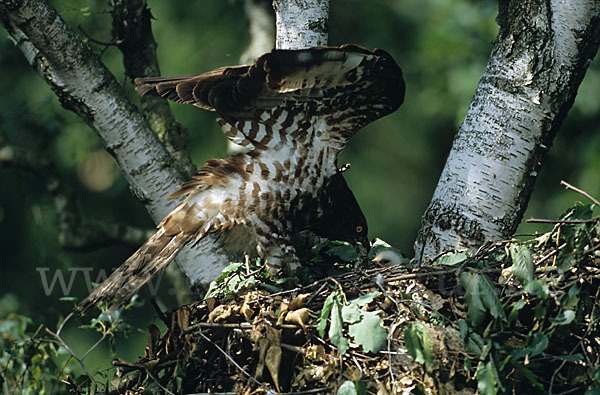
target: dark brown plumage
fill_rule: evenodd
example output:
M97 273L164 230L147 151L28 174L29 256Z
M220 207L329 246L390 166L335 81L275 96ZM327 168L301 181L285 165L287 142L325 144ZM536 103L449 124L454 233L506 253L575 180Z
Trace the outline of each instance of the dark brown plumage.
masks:
M264 259L273 275L291 271L300 264L290 239L293 233L306 229L331 238L366 243L366 221L352 193L337 168L337 159L349 138L365 125L397 109L404 99L404 84L401 71L389 54L381 50L370 51L354 45L338 47L324 47L301 50L276 50L259 58L253 65L226 67L196 76L145 78L136 79L138 94L153 94L216 112L223 118L217 120L228 139L248 148L249 152L210 161L172 197L185 197L184 201L158 225L156 234L80 304L79 309L84 311L104 300L114 299L115 306L128 299L157 272L166 266L185 245L199 240L208 234L216 234L223 248L257 254Z

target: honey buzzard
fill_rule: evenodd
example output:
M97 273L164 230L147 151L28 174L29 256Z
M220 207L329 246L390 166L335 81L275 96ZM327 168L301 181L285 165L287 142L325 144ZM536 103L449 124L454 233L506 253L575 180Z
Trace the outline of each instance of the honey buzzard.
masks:
M405 88L401 70L388 53L378 49L371 51L355 45L346 45L339 47L320 47L298 50L275 50L258 58L254 64L221 68L199 75L135 79L136 89L140 95L153 94L181 103L187 103L218 113L221 129L230 140L247 148L248 152L208 161L189 182L172 194L170 198L186 197L157 227L157 232L77 307L84 312L102 300L113 300L112 309L127 300L159 271L171 262L184 245L197 242L208 234L215 234L223 248L255 253L264 259L271 274L277 276L295 269L300 264L290 238L293 233L306 229L331 238L367 244L366 221L337 166L338 157L349 139L363 126L396 110L403 101Z

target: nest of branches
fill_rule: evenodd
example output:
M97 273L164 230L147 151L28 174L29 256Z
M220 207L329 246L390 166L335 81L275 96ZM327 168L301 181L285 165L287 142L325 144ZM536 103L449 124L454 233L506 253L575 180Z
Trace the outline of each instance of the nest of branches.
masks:
M551 393L582 393L600 385L600 217L592 218L592 206L577 205L554 223L550 232L525 239L505 241L486 246L472 255L462 252L444 254L428 266L412 267L410 263L316 276L315 271L287 289L266 279L249 263L230 266L214 284L204 302L185 306L161 315L168 329L162 334L156 327L149 327L145 356L135 363L116 360L114 365L119 367L119 379L113 380L114 392L141 393L233 393L237 394L284 393L374 394L429 393L440 394ZM319 249L327 258L315 263L335 268L348 252L342 244Z

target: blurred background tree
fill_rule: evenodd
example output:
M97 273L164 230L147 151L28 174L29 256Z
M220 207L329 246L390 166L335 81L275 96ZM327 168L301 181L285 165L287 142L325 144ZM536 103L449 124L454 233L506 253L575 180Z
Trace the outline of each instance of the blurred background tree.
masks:
M436 185L454 134L462 121L485 65L498 29L494 20L497 13L497 2L490 0L380 0L374 1L332 0L330 12L330 44L356 43L369 48L380 47L391 53L403 69L407 86L405 103L397 112L367 127L353 138L341 159L353 165L345 175L369 222L370 238L379 237L412 256L412 247L421 218ZM50 161L61 179L72 188L85 222L99 219L150 229L154 226L143 206L134 198L118 168L97 137L80 118L62 108L58 100L3 31L0 35L0 92L0 144L3 138ZM58 241L59 228L54 204L43 179L32 171L0 165L0 319L13 312L33 317L35 321L52 326L73 308L72 302L59 302L62 292L58 284L49 297L44 290L38 268L49 268L49 282L55 270L63 270L67 281L72 267L115 268L137 248L132 245L112 245L84 251L63 249ZM166 1L149 0L162 75L198 73L225 65L237 64L249 41L248 24L241 1ZM558 136L538 180L525 217L553 218L580 196L559 186L561 178L600 197L600 95L600 64L597 59L589 69L573 107ZM208 159L225 155L226 141L214 120L216 115L189 106L171 104L177 120L190 130L190 152L195 165L200 165ZM111 19L106 2L98 0L59 0L51 2L71 27L80 26L83 40L111 41ZM135 93L124 73L121 54L116 47L89 43L135 100ZM77 344L74 350L84 352L94 339L77 339L85 335L79 331L70 331L71 340ZM80 298L87 292L83 277L75 277L72 294ZM144 335L122 347L122 352L143 350ZM548 227L523 224L518 232L529 233ZM172 301L165 281L162 298L167 307ZM139 317L153 317L151 306L139 311Z

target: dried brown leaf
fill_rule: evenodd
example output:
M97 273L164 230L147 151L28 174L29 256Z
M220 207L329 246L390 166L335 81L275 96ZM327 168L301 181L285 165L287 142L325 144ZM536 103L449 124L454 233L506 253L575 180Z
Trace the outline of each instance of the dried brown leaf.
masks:
M303 306L304 302L312 295L307 293L308 294L301 294L295 297L289 304L289 310L293 310L292 311L300 309Z
M282 354L282 350L280 345L272 344L269 348L266 353L265 359L265 363L270 373L274 383L278 392L280 392L279 379L279 369L281 364Z
M306 324L310 317L310 309L306 308L300 308L300 309L288 312L285 318L285 321L295 323L299 325L306 331Z
M219 305L212 310L208 318L208 322L224 322L235 313L238 308L237 306L227 305Z

